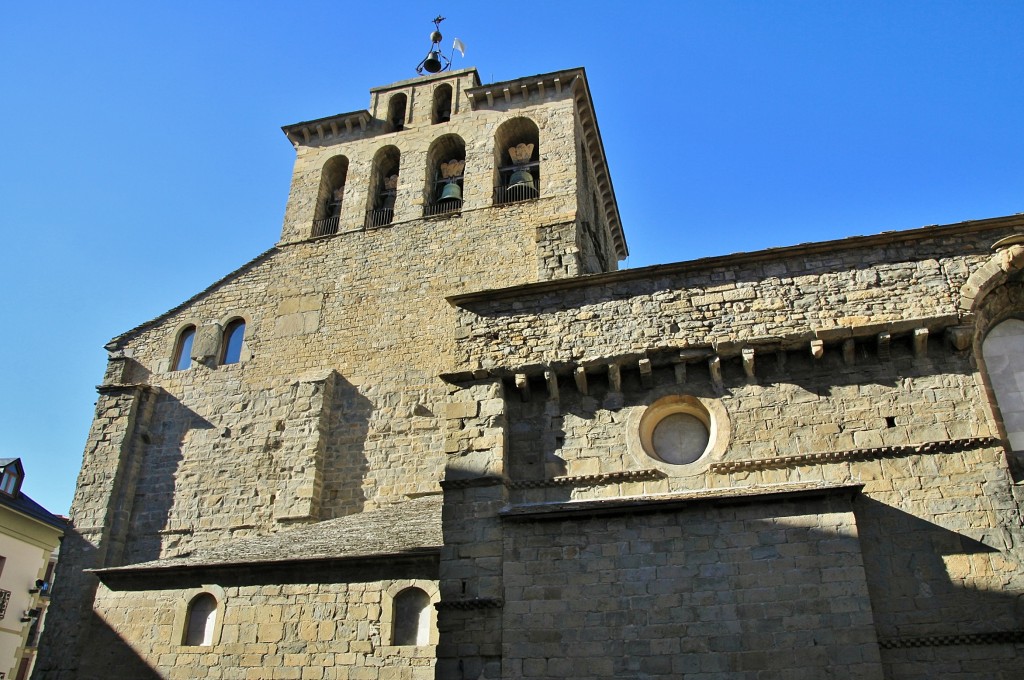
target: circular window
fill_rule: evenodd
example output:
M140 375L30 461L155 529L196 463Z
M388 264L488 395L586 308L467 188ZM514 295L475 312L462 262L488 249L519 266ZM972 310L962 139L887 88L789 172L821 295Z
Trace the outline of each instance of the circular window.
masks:
M663 418L655 425L651 439L653 451L658 458L664 462L672 464L686 464L694 462L704 453L711 435L705 423L693 415L686 413L673 413Z
M635 421L638 437L635 441L647 457L670 467L687 466L697 462L714 450L719 454L724 450L728 427L724 410L716 401L684 395L671 395L659 399L638 414L639 422ZM727 430L723 439L723 425Z

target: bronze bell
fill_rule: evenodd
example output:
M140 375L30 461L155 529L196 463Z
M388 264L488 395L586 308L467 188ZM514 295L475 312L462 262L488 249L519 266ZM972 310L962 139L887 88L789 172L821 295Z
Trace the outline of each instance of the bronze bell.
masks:
M423 68L430 73L436 73L442 70L441 55L439 50L431 50L423 62Z
M536 186L532 174L528 171L524 169L519 169L511 174L508 186L509 189L516 188L523 190L527 190L531 193L536 193Z
M441 194L437 202L439 203L443 201L455 200L462 201L462 188L455 182L445 183Z

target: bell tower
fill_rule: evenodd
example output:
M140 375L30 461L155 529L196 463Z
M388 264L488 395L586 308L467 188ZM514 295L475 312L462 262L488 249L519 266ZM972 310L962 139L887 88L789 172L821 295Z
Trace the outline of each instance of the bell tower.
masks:
M451 230L476 234L481 245L498 232L518 231L518 245L507 254L510 271L529 265L530 272L510 277L509 285L613 270L628 253L584 69L579 68L482 85L476 69L445 70L371 89L369 108L285 126L283 130L298 153L281 238L282 245L320 238L344 238L379 229L403 229L427 220L440 243ZM420 67L430 71L442 63L437 41ZM441 256L459 256L442 248Z

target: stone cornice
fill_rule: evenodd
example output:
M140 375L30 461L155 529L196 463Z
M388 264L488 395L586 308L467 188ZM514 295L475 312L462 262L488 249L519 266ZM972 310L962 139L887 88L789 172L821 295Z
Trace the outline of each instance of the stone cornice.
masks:
M738 487L672 494L661 494L557 503L522 504L509 507L500 513L502 519L513 521L557 520L566 517L591 517L601 514L618 514L670 510L685 506L705 504L710 505L731 505L819 498L838 495L852 495L860 492L863 484L847 484L833 485L817 483L785 484L755 487Z
M798 351L803 347L818 358L825 350L834 351L848 342L873 340L886 346L895 338L907 335L918 337L947 332L950 347L957 352L969 346L970 337L958 332L962 328L955 314L935 317L897 320L861 325L811 329L789 334L751 337L732 341L698 345L661 345L649 347L644 351L592 357L571 361L500 366L467 370L455 370L439 374L441 379L452 384L466 384L480 380L512 378L521 375L529 378L543 375L549 371L561 377L580 371L590 373L606 370L610 367L641 369L641 362L650 368L662 366L729 359L741 356L750 365L751 377L755 377L754 359L757 355L782 351Z
M436 610L469 610L493 608L501 608L504 604L504 600L500 598L473 598L469 599L447 600L438 601L434 606Z
M1001 446L1000 440L993 437L975 437L955 440L949 440L902 446L888 446L838 451L833 451L740 461L715 463L708 467L712 473L719 474L778 469L846 462L899 458L921 455L931 455L953 453L997 446Z
M519 285L505 288L477 291L448 296L447 301L454 306L465 306L472 303L501 301L533 295L614 284L649 278L704 271L718 267L731 268L759 262L814 255L835 254L840 251L869 247L908 244L918 241L1000 229L1024 229L1024 213L1007 216L967 221L946 225L933 225L901 231L886 231L875 235L855 236L834 240L771 248L758 251L742 252L687 261Z
M1024 630L1006 630L977 633L973 633L911 637L900 637L880 638L878 642L881 649L898 649L920 647L934 647L968 645L1015 644L1024 643Z
M645 469L643 470L627 471L599 474L557 477L541 480L512 480L505 484L508 489L520 489L554 487L600 486L618 483L656 480L666 478L666 474L659 470L653 469Z
M281 128L294 147L307 146L312 142L319 143L330 140L335 140L344 135L350 135L356 128L360 132L365 131L372 121L372 117L368 110L361 110L293 124Z

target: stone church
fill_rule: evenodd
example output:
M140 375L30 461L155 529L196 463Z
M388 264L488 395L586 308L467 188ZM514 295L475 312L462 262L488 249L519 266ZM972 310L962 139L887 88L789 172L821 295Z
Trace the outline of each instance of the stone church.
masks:
M1024 593L1021 467L1024 433L1024 218L1019 215L617 271L628 251L586 74L578 68L484 85L474 69L445 71L372 89L368 108L284 127L297 156L281 237L275 246L177 306L111 340L35 678L394 680L559 678L814 679L1022 678Z

